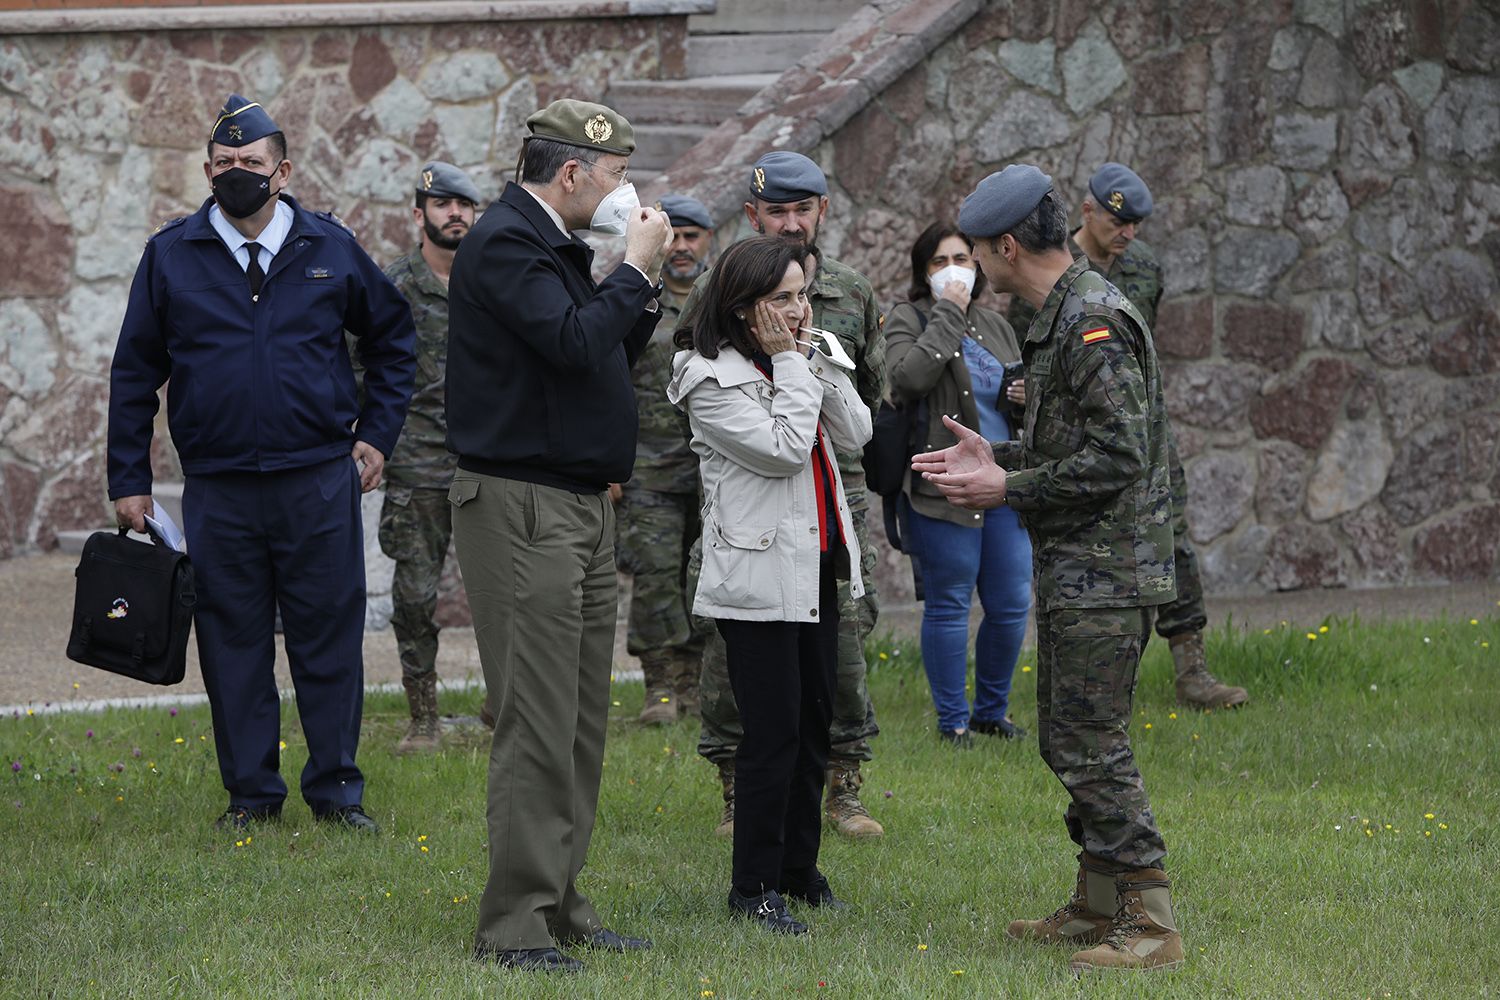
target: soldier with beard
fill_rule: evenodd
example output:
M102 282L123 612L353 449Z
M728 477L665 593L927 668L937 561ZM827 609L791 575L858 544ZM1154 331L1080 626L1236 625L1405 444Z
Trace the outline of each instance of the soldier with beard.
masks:
M691 596L687 589L689 552L700 533L697 456L690 450L687 417L667 400L666 389L672 375L673 333L694 280L708 268L713 225L706 206L691 197L667 195L656 206L668 215L674 236L662 273L664 291L658 302L665 315L632 371L639 422L636 460L632 477L624 486L616 512L619 528L617 551L619 567L634 576L626 649L640 659L645 679L645 701L638 720L645 725L672 724L685 714L699 713L699 674L705 633L690 616Z
M454 165L435 160L423 167L416 186L413 216L419 231L419 244L384 270L410 304L417 331L417 376L406 421L386 469L388 485L378 527L381 550L396 563L392 586L392 627L396 635L404 685L411 712L411 725L396 747L397 754L440 749L436 664L439 627L435 620L439 583L452 532L447 494L457 459L447 450L444 405L448 326L448 280L457 247L474 222L480 195L472 180Z

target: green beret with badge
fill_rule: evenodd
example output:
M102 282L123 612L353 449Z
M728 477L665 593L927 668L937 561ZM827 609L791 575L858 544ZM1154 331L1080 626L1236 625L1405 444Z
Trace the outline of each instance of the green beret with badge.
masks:
M480 205L481 199L478 189L466 173L454 165L441 161L431 161L422 168L415 189L417 193L436 198L459 198L468 200L476 206Z
M1154 206L1151 194L1147 186L1138 175L1125 165L1115 162L1106 162L1089 180L1089 190L1096 202L1125 223L1139 222L1151 214Z
M559 99L529 116L526 122L529 133L528 139L542 139L623 156L631 155L636 147L632 126L625 117L604 105L570 99Z

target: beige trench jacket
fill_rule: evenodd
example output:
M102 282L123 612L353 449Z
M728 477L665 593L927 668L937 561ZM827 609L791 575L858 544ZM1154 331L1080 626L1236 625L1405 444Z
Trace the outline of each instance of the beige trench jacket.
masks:
M667 398L688 414L704 497L701 571L692 611L707 617L761 621L815 622L834 610L819 608L819 542L816 499L811 458L819 423L831 448L858 452L872 435L871 415L843 370L818 353L811 361L795 351L783 352L772 357L774 385L747 358L727 346L712 360L690 350L676 354ZM841 577L847 571L853 597L863 596L859 549L836 461L834 468L838 513L847 549L837 561Z

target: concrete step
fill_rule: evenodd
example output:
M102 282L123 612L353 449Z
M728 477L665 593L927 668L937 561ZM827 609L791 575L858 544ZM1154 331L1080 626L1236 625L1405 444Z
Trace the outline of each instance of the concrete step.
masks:
M644 170L658 171L665 169L711 131L708 125L696 124L652 124L648 123L633 126L637 147L630 159L631 180L639 187L644 186L639 174Z
M714 14L690 15L688 23L690 33L742 33L800 31L817 32L834 30L856 11L866 5L866 0L721 0Z
M742 104L776 79L777 73L727 75L675 80L651 80L617 81L612 83L606 100L609 105L635 123L652 124L696 124L713 126L731 116Z
M754 74L785 71L825 40L826 36L818 33L780 31L768 33L690 35L687 44L686 75L691 78L728 74Z

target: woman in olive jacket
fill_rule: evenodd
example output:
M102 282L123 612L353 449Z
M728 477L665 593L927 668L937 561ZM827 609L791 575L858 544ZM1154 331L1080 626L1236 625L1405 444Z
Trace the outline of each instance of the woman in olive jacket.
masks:
M779 933L800 934L809 929L786 908L788 898L814 907L842 905L817 867L838 639L837 580L848 578L853 595L863 594L859 550L834 450L858 451L871 437L871 414L852 385L841 350L826 356L815 341L807 293L815 258L775 237L754 237L737 243L721 256L697 305L680 322L668 399L687 413L704 496L701 568L693 611L714 618L725 641L729 676L744 731L735 759L737 798L729 911Z
M920 647L943 739L968 746L971 731L1016 739L1025 732L1007 718L1009 691L1031 604L1031 546L1015 512L1005 507L977 513L953 506L927 481L909 476L902 492L910 554L918 561L925 591ZM1003 366L1020 358L1016 334L1001 314L972 302L984 290L984 278L972 256L972 245L951 225L939 222L926 229L913 244L910 300L891 309L885 324L891 395L896 403L918 409L925 420L917 430L918 450L940 450L956 441L940 420L944 414L995 441L1013 437L1024 398L1024 383L1002 389ZM983 609L975 647L976 668L972 711L965 691L970 607L976 586Z

